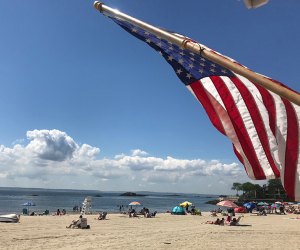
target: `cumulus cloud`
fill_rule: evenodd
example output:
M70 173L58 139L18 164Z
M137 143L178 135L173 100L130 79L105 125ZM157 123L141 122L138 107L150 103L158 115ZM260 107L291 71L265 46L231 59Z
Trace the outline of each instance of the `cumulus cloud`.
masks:
M200 159L178 159L168 155L166 158L151 156L145 151L138 149L131 150L129 155L122 153L110 158L100 157L100 149L87 144L78 144L66 133L55 129L53 130L33 130L27 132L28 143L16 144L10 148L0 144L0 180L4 183L11 183L9 180L19 183L25 179L35 180L38 185L44 183L50 183L60 178L64 179L68 183L68 178L80 180L84 179L91 183L98 183L104 181L115 184L136 182L138 186L148 187L147 185L171 183L192 183L200 178L213 177L217 177L216 180L224 180L224 177L237 178L244 175L243 169L236 163L223 163L218 160L207 161Z
M58 161L63 161L67 159L71 158L74 152L78 147L74 140L64 132L57 130L34 130L27 132L27 137L30 142L27 147L28 150L36 154L39 158L47 160Z

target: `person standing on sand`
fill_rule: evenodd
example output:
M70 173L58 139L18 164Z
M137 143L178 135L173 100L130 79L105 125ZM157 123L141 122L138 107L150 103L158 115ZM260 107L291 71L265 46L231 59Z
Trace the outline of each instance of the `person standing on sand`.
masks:
M186 204L186 212L189 213L189 209L188 211L189 207L189 204Z

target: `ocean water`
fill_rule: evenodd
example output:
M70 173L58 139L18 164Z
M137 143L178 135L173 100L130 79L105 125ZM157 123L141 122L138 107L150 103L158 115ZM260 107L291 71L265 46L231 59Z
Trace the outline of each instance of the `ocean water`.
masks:
M165 212L185 201L189 201L202 211L209 211L216 208L214 205L206 204L207 201L215 199L219 197L215 195L171 193L149 192L135 192L146 196L125 197L120 195L125 192L109 192L82 190L48 189L26 188L10 188L0 187L0 214L13 213L21 214L23 209L24 208L28 208L30 212L34 211L40 213L48 209L52 214L58 209L66 209L67 213L73 211L74 206L81 207L85 197L90 196L92 200L92 205L90 211L94 213L101 211L118 212L121 205L122 211L128 211L129 207L128 204L133 201L137 201L142 204L136 208L138 210L145 206L149 208L152 211ZM35 206L24 206L23 204L30 201L37 205Z

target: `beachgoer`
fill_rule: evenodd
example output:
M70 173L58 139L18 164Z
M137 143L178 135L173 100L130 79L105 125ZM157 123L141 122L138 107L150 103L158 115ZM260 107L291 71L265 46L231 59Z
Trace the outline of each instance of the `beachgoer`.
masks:
M60 215L61 214L60 209L57 209L56 215Z
M224 226L224 223L225 221L223 217L220 221L219 225Z
M244 216L240 216L236 219L237 218L233 218L229 225L231 226L235 226L239 225L239 223L240 219Z
M279 208L279 214L285 214L283 215L287 214L285 212L285 208L283 204L281 204Z
M217 217L216 221L206 221L205 224L210 224L219 225L220 223L220 219L218 218Z
M67 228L76 227L80 226L81 223L82 215L80 215L78 220L73 220L71 224L68 226L65 227Z
M189 213L189 204L186 204L186 212Z

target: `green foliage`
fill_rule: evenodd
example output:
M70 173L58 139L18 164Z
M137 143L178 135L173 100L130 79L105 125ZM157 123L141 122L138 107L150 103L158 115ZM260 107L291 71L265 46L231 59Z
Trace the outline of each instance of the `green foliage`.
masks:
M234 190L238 191L237 192L237 197L239 194L238 193L241 189L242 191L242 184L237 182L235 183L233 183L233 185L231 189Z
M232 190L240 191L244 191L242 197L247 198L285 198L286 196L285 191L283 187L280 179L272 179L267 181L269 182L261 187L259 184L254 184L250 182L242 183L233 183Z

